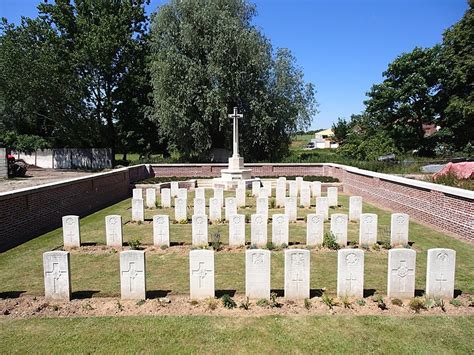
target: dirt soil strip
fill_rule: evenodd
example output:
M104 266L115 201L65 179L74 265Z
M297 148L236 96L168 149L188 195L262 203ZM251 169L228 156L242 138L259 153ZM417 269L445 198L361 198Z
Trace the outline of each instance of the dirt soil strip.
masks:
M0 299L0 319L75 317L128 316L146 315L159 316L199 316L206 315L217 316L254 317L273 315L291 316L322 315L366 315L413 316L416 312L408 307L409 300L405 300L402 306L392 305L389 299L385 299L388 309L383 311L371 298L364 299L367 303L363 306L352 303L350 308L346 308L340 303L331 310L320 298L312 298L307 309L303 301L290 301L283 298L277 298L277 306L257 306L255 300L250 300L250 308L247 310L240 307L241 303L246 301L246 297L242 295L235 295L236 308L226 309L220 299L208 299L200 301L191 301L187 295L170 295L166 297L135 301L127 301L116 298L96 298L74 299L69 302L57 301L47 301L43 296L22 295L16 298L10 298ZM474 307L469 305L473 303L467 295L457 297L463 305L456 307L445 300L445 311L438 307L419 311L418 315L474 316Z

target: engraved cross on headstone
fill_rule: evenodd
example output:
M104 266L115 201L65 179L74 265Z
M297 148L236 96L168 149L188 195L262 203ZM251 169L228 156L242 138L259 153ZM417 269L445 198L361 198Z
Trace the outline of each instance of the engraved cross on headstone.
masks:
M346 283L348 280L349 286L349 290L352 291L352 281L356 281L357 279L351 272L347 278L346 279Z
M292 280L296 285L298 291L300 288L300 284L301 286L304 280L299 272L295 272L293 275Z
M439 286L438 288L440 292L442 288L442 283L445 282L447 282L447 279L443 273L442 273L438 275L435 280L439 282Z
M238 114L238 110L237 107L234 107L233 112L233 114L229 114L228 117L233 119L233 157L239 157L238 148L239 135L238 134L238 120L239 118L243 118L243 114Z
M135 266L135 262L130 262L129 265L128 270L122 272L122 274L128 276L129 282L129 291L132 292L133 286L133 280L137 277L138 277L140 273L142 273L144 272L140 270L136 270Z
M406 289L407 276L411 276L415 273L413 268L408 268L406 260L401 260L400 263L399 267L397 268L392 269L392 274L398 276L399 287L399 291L404 292Z
M199 282L199 288L203 287L202 286L202 281L206 276L206 275L212 271L212 270L204 268L204 262L199 262L199 265L197 269L193 269L192 272L192 274L198 276Z
M57 262L53 262L53 267L51 271L47 271L46 274L48 277L52 277L53 279L53 292L56 293L57 293L57 291L56 286L57 286L56 282L60 279L61 275L65 274L68 272L64 270L60 270L59 263Z

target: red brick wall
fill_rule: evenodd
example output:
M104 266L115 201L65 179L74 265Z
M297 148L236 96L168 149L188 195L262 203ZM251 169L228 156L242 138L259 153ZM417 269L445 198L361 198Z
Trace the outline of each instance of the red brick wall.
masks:
M111 205L130 196L130 183L148 177L148 173L144 165L126 169L122 169L108 173L94 175L53 184L47 186L30 188L22 191L0 194L0 253L10 248L61 226L62 216L70 214L84 216Z

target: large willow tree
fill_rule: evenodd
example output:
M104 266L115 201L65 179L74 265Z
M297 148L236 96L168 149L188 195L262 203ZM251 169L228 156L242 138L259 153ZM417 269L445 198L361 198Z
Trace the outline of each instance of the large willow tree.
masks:
M270 43L252 24L252 19L255 15L255 7L242 0L173 0L159 8L152 20L150 65L153 90L153 106L150 111L150 117L159 123L161 138L168 143L168 150L177 152L187 159L198 160L207 158L212 148L231 148L232 122L226 117L235 105L244 116L240 123L241 152L247 159L260 160L277 159L287 152L291 133L309 125L316 106L313 86L304 82L302 70L295 66L295 59L287 49L279 49L274 52Z

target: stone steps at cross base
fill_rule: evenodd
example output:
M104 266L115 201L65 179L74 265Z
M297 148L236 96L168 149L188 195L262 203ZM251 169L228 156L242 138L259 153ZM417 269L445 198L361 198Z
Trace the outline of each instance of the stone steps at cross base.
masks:
M208 189L212 189L213 185L212 184L213 181L212 178L210 179L197 179L196 181L197 183L197 187L202 187Z

